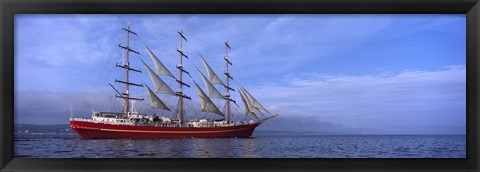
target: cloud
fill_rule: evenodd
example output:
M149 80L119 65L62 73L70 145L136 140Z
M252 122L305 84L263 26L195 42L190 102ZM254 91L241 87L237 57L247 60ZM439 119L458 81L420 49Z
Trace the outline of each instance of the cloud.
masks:
M269 130L296 131L313 131L328 134L360 134L364 133L375 134L465 134L466 113L465 66L451 66L441 70L431 71L410 70L394 74L383 73L378 75L356 76L337 75L295 74L285 76L285 81L290 84L286 86L247 86L247 89L273 113L280 113L279 117L270 120L259 128ZM70 115L69 103L73 103L75 115L89 117L91 108L99 111L122 110L122 101L113 99L113 93L87 93L23 91L16 93L16 123L66 123ZM187 111L190 118L204 118L206 113L200 113L197 95L192 95L193 100L186 103ZM173 116L174 112L162 112L150 110L148 99L145 95L139 95L147 100L136 104L137 109L143 113L155 113L165 116ZM174 110L176 106L176 98L172 97L163 100ZM236 119L246 120L241 109L235 108L234 114ZM221 101L215 101L218 105L222 105ZM238 95L234 94L234 98L239 100ZM220 116L210 115L212 119ZM115 101L116 109L112 107Z
M64 90L72 91L80 89L91 89L84 83L94 83L97 75L105 73L104 68L112 69L116 59L122 57L121 51L116 51L118 43L122 42L120 37L121 29L114 24L118 22L117 17L105 15L16 15L15 36L15 75L16 89L27 90ZM107 63L109 65L102 66Z
M344 127L367 130L371 133L435 133L442 132L458 134L465 133L466 109L466 83L465 66L451 66L442 70L434 71L422 71L418 70L404 71L397 74L384 73L376 75L355 76L351 75L294 74L285 76L285 82L289 82L289 86L272 85L254 87L250 89L253 94L260 98L269 109L274 112L291 119L303 119L307 118L313 121L339 124Z
M419 32L438 26L443 26L460 21L457 16L441 16L421 15L409 16L399 15L286 15L195 15L163 14L159 15L16 15L16 44L15 63L20 82L16 84L21 89L51 89L46 86L41 88L32 88L33 83L44 85L64 80L73 75L86 83L91 82L105 67L109 67L116 62L123 63L124 53L117 45L125 42L125 33L120 29L130 22L133 29L139 36L131 36L131 47L141 52L140 56L132 55L132 66L142 68L139 58L149 62L143 43L147 44L163 62L173 71L178 62L178 55L176 51L179 41L177 31L183 29L188 41L184 43L184 50L191 58L183 64L190 69L201 64L196 51L201 53L215 70L223 72L224 64L223 57L225 53L224 41L228 39L232 48L229 52L230 59L235 66L230 69L233 76L241 80L259 80L249 77L253 74L261 73L267 78L275 79L293 70L300 70L313 61L318 64L323 59L342 57L358 53L353 47L366 44L370 41L384 37L386 32L393 32L399 23L412 23L416 26L423 26L420 22L430 22L425 26L415 30ZM392 54L391 51L396 52L398 48L391 50L386 46L387 54ZM406 22L401 19L412 19L416 22ZM406 25L409 35L412 25ZM88 87L78 82L72 85ZM86 69L95 76L83 73ZM396 31L394 35L400 35L401 31ZM363 47L370 52L378 52ZM24 78L34 78L33 82ZM458 54L453 49L451 54Z
M93 16L67 15L16 15L15 36L15 43L23 46L16 46L16 59L21 63L28 60L32 60L38 65L45 65L51 67L59 67L71 65L92 65L99 61L109 58L111 54L113 46L112 42L118 42L118 37L109 34L120 29L110 23L115 23L119 20L114 16L100 15Z
M254 73L280 73L294 70L313 59L317 60L330 57L340 53L350 48L375 38L374 35L380 35L382 31L390 26L392 19L387 17L378 17L366 15L281 15L270 18L263 26L257 27L258 31L239 33L244 39L238 39L239 42L233 42L238 45L232 54L233 58L240 59L247 57L257 57L248 61L238 60L239 69L248 69ZM240 77L247 76L240 71L235 71ZM275 68L267 67L269 66L275 66Z
M234 72L237 77L248 77L242 70L248 68L251 73L274 72L284 72L296 67L308 60L328 57L334 54L338 54L339 50L354 46L371 39L382 31L390 26L392 22L392 18L366 15L160 15L142 18L142 26L138 27L140 32L150 47L154 47L154 51L166 58L166 64L170 63L170 59L178 56L175 51L178 46L178 36L176 32L181 28L189 41L183 43L184 49L193 59L188 60L195 64L201 64L197 54L198 50L209 61L214 69L222 70L225 51L224 43L227 38L232 48L228 53L235 65ZM277 66L274 68L266 68L266 66ZM176 62L176 57L172 64Z

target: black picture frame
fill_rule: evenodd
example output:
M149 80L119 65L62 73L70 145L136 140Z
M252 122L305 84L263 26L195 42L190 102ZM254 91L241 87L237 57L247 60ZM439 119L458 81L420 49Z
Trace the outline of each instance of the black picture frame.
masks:
M163 171L280 171L362 171L378 170L399 171L437 171L441 170L450 171L478 171L480 150L479 135L479 82L480 34L480 19L479 0L329 0L213 0L158 0L152 1L142 0L138 1L132 0L73 0L69 1L47 0L40 1L32 0L4 0L0 2L1 31L0 102L0 170L5 171L83 171L87 170L98 171L148 171L152 170ZM41 158L37 159L19 158L13 158L14 90L14 14L41 14L45 13L63 14L170 14L222 14L226 13L237 14L280 14L284 13L303 14L466 14L467 27L467 64L466 68L467 90L466 98L467 102L467 159L316 159L51 159Z

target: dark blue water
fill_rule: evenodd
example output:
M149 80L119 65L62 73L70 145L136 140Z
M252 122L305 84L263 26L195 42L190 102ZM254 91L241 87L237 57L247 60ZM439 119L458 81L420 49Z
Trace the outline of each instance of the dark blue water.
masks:
M312 135L257 135L252 138L221 138L205 139L197 138L140 140L122 139L88 140L79 138L76 134L39 134L35 135L15 135L15 157L42 158L466 158L466 137L462 135L456 136L382 136L378 135L368 136L346 136Z

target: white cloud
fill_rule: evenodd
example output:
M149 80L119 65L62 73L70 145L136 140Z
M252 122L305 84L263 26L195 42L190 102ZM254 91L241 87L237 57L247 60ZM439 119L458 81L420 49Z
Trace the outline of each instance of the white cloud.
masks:
M232 48L228 53L235 65L234 73L238 76L246 76L245 72L235 71L239 69L248 69L253 73L269 71L287 71L309 60L327 57L371 39L373 35L377 34L391 24L391 18L385 17L377 17L366 15L239 15L164 15L166 16L147 17L142 19L142 25L138 29L147 43L163 56L168 58L176 57L175 50L178 46L178 36L176 32L182 27L188 40L184 45L184 49L192 58L195 64L200 64L196 51L201 52L209 61L214 68L222 64L224 53L225 55L224 41L228 39ZM264 66L277 66L272 69Z
M104 73L105 68L112 69L116 59L122 58L122 52L117 48L118 43L124 42L124 34L120 35L122 31L119 24L117 16L103 15L16 15L15 48L15 75L16 89L25 90L66 90L91 89L91 83L99 78L95 78ZM103 65L108 62L108 67ZM85 84L90 82L90 87Z
M387 17L384 18L365 15L284 15L277 16L265 24L265 27L261 28L253 35L249 35L249 42L242 42L240 48L232 53L234 57L257 57L247 61L240 61L241 65L250 65L250 68L256 72L277 71L288 71L312 59L316 59L330 57L349 48L369 40L374 39L373 35L378 34L391 24L391 19ZM269 65L275 66L275 69L263 67Z
M27 61L33 61L38 64L45 64L52 67L60 67L72 65L92 65L99 61L109 58L112 54L114 45L112 42L118 42L121 40L114 40L110 33L114 31L118 27L110 24L117 22L117 18L113 16L104 16L100 15L94 16L85 16L45 15L33 16L25 15L19 15L15 17L17 22L16 27L15 43L23 46L16 46L16 59L21 63Z
M418 128L425 128L434 133L436 129L457 127L456 129L452 129L452 133L461 133L466 130L458 130L458 125L465 127L466 111L466 83L465 66L450 66L443 70L433 71L405 71L398 74L384 74L362 76L340 75L296 74L286 75L285 79L289 86L271 86L255 87L250 90L255 96L259 97L264 104L274 112L291 119L300 118L309 118L314 121L340 124L345 127L358 128L374 128L378 130L401 132L395 130Z
M465 134L466 111L465 68L464 66L450 66L443 70L433 71L406 71L396 74L383 74L364 76L294 74L284 77L290 84L286 86L271 85L254 87L246 86L249 91L273 113L279 113L280 117L269 120L266 124L261 126L261 129L293 131L317 131L329 134L361 134L365 132L373 134ZM121 111L122 102L112 97L114 93L90 92L77 93L65 92L17 91L16 96L16 123L62 123L68 120L69 114L69 103L73 104L76 115L88 117L94 105L96 110L106 111L111 110L114 99L116 103L116 111ZM193 101L186 104L191 118L202 118L204 113L199 113L197 96L192 92ZM175 112L163 112L148 110L149 105L148 98L143 94L137 95L147 100L136 105L139 111L150 113L155 112L164 116L169 116ZM170 107L175 110L176 97L171 97L165 100ZM241 118L243 111L235 111L236 118ZM240 103L240 98L233 96ZM220 105L222 101L215 101Z

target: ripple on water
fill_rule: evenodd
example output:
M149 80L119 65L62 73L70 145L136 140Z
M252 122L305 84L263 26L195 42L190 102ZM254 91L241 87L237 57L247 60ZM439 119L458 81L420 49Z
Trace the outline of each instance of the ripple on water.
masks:
M50 137L43 140L40 136L34 136L30 138L27 134L21 138L15 138L15 157L38 157L42 158L57 157L76 158L80 157L87 158L134 158L138 157L153 158L229 158L255 157L262 158L299 158L303 157L310 158L407 158L465 158L466 152L466 141L465 136L307 136L303 137L297 136L258 136L254 138L244 139L202 139L197 138L175 139L135 140L110 139L102 140L96 140L80 139L74 136L55 138Z

